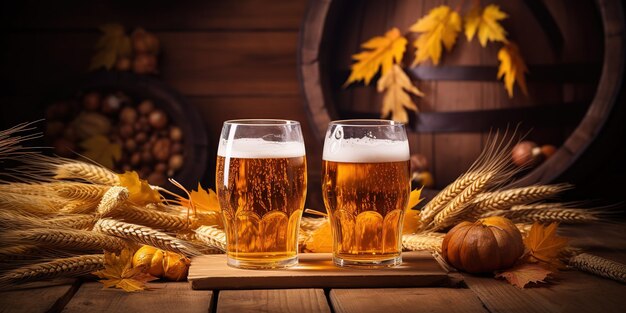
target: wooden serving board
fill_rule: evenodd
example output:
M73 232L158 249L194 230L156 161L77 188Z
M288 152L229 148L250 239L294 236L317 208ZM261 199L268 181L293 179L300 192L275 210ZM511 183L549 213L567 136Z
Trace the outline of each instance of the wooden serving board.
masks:
M193 289L264 289L287 288L363 288L443 286L448 283L448 275L428 252L408 252L403 254L403 263L398 267L379 269L365 269L341 268L333 265L331 253L307 253L299 255L299 265L287 269L273 270L250 270L234 268L226 265L226 255L205 255L193 258L189 271L188 279Z

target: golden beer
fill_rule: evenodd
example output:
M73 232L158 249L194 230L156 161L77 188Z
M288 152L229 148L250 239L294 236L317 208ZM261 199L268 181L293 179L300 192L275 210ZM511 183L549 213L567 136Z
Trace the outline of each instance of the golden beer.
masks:
M227 255L229 264L237 267L250 268L273 268L289 266L297 263L297 241L299 224L305 201L307 184L306 159L303 153L297 156L268 155L262 152L243 155L235 150L230 157L217 154L217 193L224 220L227 238ZM271 154L280 154L280 151L274 150ZM293 154L293 151L285 151L286 155Z

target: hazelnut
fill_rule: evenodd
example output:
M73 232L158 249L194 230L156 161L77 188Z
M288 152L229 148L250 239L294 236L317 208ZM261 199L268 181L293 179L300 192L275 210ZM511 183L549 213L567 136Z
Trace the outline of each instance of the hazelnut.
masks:
M138 107L139 112L143 115L147 115L154 110L154 105L152 101L150 100L145 100L141 102Z
M153 159L154 159L152 155L153 154L148 151L145 151L141 153L141 159L143 164L148 164L152 163Z
M182 168L184 160L182 155L180 154L175 154L170 157L168 164L170 169L175 170Z
M136 134L134 140L135 138L136 143L141 144L146 142L147 141L147 137L146 133L142 132L140 132Z
M136 166L140 163L142 158L140 153L138 152L136 152L131 155L130 162L131 165Z
M166 161L169 159L170 155L170 147L171 145L169 140L164 138L160 139L157 139L152 148L152 152L155 158L160 161Z
M92 111L97 110L100 106L100 97L99 93L95 92L90 92L86 94L85 94L83 98L83 107L87 110Z
M130 58L126 56L121 56L120 58L119 56L115 64L115 69L119 71L128 71L131 67L131 65L132 63Z
M166 164L161 162L161 163L156 164L155 169L156 172L161 173L165 173L167 169L167 165Z
M122 99L119 97L115 95L109 95L103 99L102 104L102 108L101 108L103 113L108 114L114 113L120 110L122 103Z
M119 133L122 138L129 138L133 136L134 132L134 130L132 126L128 124L124 124L119 127Z
M152 112L151 112L148 119L151 126L156 129L161 129L167 126L168 120L167 116L164 111L160 110L156 110Z
M170 128L169 136L172 141L182 141L183 136L183 132L182 131L179 127L174 126Z
M522 141L515 145L512 150L511 154L512 162L518 166L534 165L538 160L539 155L541 154L541 150L537 147L536 143L529 141Z
M141 28L137 28L132 34L131 37L133 48L134 53L150 53L154 54L158 53L159 49L159 41L157 37L153 34L148 32Z
M137 145L134 139L128 138L124 143L124 148L129 151L134 151L136 149Z
M137 119L137 112L134 108L130 107L124 107L121 111L119 117L119 118L122 123L129 124L133 124Z
M153 74L157 72L156 67L156 56L149 54L141 53L136 55L133 61L133 71L137 74Z

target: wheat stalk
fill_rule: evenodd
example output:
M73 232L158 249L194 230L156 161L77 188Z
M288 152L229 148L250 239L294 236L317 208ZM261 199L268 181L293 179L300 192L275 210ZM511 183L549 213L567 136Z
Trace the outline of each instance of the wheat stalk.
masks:
M106 216L110 214L117 209L122 207L127 201L130 195L128 189L124 187L118 186L114 186L109 188L105 193L101 199L98 205L96 210L99 215Z
M55 165L53 169L54 177L56 179L78 179L93 183L93 184L108 185L108 186L119 185L120 181L117 175L111 171L103 167L82 162L75 161L73 162L63 162Z
M45 196L49 195L52 190L50 183L20 183L12 182L10 183L0 184L0 192L7 193L11 193L18 194L23 196L27 195L38 196Z
M470 207L467 204L486 188L489 183L493 180L495 173L491 172L488 172L481 175L475 180L471 184L448 203L435 217L433 221L433 230L440 230L455 224L458 221L457 218L465 214Z
M548 223L552 222L573 223L582 223L595 221L599 220L596 214L590 211L580 209L560 208L555 208L546 210L530 208L521 208L523 209L502 210L489 212L481 216L481 218L492 216L500 216L505 217L517 223L530 223L535 222Z
M19 260L25 260L29 259L38 258L50 254L50 250L41 246L35 245L19 244L21 245L15 245L3 247L0 248L0 262L7 262Z
M95 223L96 219L94 216L85 214L78 214L68 215L51 218L46 219L42 217L11 211L0 211L0 226L9 229L34 228L61 228L84 229L90 229Z
M33 195L25 196L8 192L0 192L0 210L18 211L27 212L34 214L47 214L56 213L63 208L66 202L54 196L39 196Z
M119 237L120 238L131 240L138 243L150 245L163 250L179 253L189 257L202 254L197 249L190 244L186 242L151 228L139 225L119 221L111 219L100 219L94 227L94 230L101 233Z
M402 245L404 249L414 251L424 250L441 253L442 244L445 234L441 233L429 232L431 233L406 234L402 236Z
M469 172L460 177L446 187L424 206L420 213L420 220L423 225L427 225L431 223L436 215L444 208L444 206L458 195L476 180L481 174L474 172Z
M99 201L103 197L105 193L109 188L109 186L101 185L90 184L80 183L66 182L64 183L52 184L51 189L55 192L60 196L64 198L75 200L92 201Z
M60 213L69 214L74 214L93 213L96 209L99 203L99 200L71 200L64 205L59 211Z
M118 251L128 246L126 242L121 239L103 234L83 230L65 229L35 228L26 230L15 230L4 233L0 236L5 242L9 242L24 243L46 245L46 247L51 248L79 250L99 250L103 249L109 251Z
M470 206L472 207L469 216L476 217L491 211L504 210L509 209L516 205L525 204L552 197L571 186L564 184L559 184L557 185L536 185L499 191L484 193L479 195L471 202Z
M200 226L195 230L196 238L204 243L210 247L218 249L222 252L226 252L226 233L222 230L216 227L212 226Z
M186 217L183 217L167 213L129 205L127 205L111 211L105 216L110 217L128 222L137 224L166 231L179 231L189 229L189 224Z
M75 277L87 274L104 268L104 255L100 254L94 254L92 255L83 255L72 257L56 259L52 261L28 265L9 271L0 277L0 286L6 286L12 283L22 283L32 281L62 277Z
M569 265L583 271L591 273L599 276L611 279L624 283L626 283L626 265L597 256L585 253L581 253L569 259Z

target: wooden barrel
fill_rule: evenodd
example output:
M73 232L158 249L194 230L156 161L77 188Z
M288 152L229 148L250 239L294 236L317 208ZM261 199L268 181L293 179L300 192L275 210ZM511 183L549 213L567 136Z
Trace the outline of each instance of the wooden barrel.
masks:
M624 22L622 14L622 3L618 0L557 1L518 0L496 2L510 17L502 22L511 39L517 43L529 68L527 78L529 95L525 97L517 87L511 100L496 75L498 67L497 52L501 45L492 43L483 49L476 39L469 43L461 33L452 52L445 52L438 67L428 63L409 70L414 82L426 95L415 99L420 112L410 117L410 152L424 154L428 159L438 188L445 186L466 170L479 154L491 130L521 125L520 133L532 130L527 138L542 144L553 144L559 148L553 156L520 179L517 184L546 183L556 180L585 152L604 127L615 106L624 70ZM379 118L381 95L375 91L375 83L368 86L358 84L343 88L352 61L351 55L360 51L360 44L374 36L380 36L393 26L403 31L433 8L448 2L436 0L417 1L405 0L386 1L368 0L317 0L310 3L301 32L299 51L299 71L306 108L318 139L322 141L328 122L335 119L356 118ZM404 66L408 69L414 50L408 43ZM408 39L411 43L415 38L413 33Z

